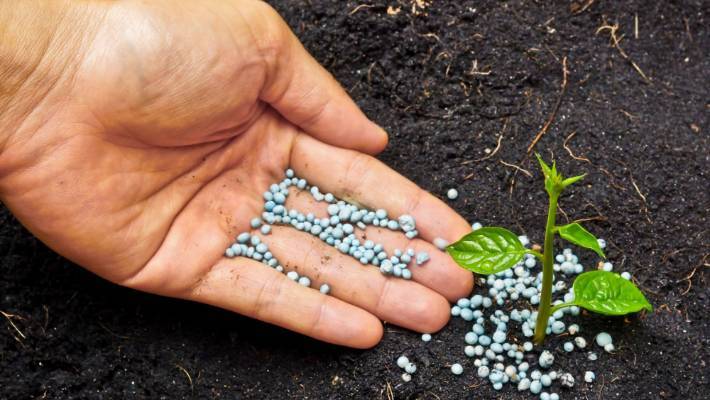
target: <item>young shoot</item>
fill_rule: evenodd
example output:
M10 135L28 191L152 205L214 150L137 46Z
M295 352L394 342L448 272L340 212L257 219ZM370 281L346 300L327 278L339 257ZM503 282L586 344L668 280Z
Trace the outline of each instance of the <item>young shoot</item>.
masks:
M564 189L583 178L584 174L565 179L557 170L555 162L550 167L537 155L544 177L545 190L548 194L549 202L544 241L543 253L525 248L515 234L505 228L497 227L485 227L471 232L446 248L451 257L462 267L475 273L484 275L495 274L506 270L518 264L526 254L532 254L543 261L542 288L534 336L535 343L541 344L544 340L549 317L557 310L565 307L578 306L594 312L606 315L624 315L645 309L649 311L654 310L643 294L634 284L615 273L604 271L591 271L580 274L573 283L574 300L552 307L553 260L554 252L553 245L555 234L576 245L593 251L603 258L605 257L596 237L578 223L573 223L561 226L556 225L556 214L558 200Z

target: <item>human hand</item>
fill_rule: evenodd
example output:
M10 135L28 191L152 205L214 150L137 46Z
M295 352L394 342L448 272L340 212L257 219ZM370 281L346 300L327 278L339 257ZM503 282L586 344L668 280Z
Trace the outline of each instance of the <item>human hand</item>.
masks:
M371 347L379 341L383 332L379 319L422 332L435 332L449 320L449 301L468 294L472 287L472 276L423 239L411 240L393 232L369 227L364 233L390 250L410 247L428 251L432 258L425 266L412 268L413 281L385 277L374 267L365 267L308 234L277 225L265 240L281 263L313 278L316 286L326 281L332 288L330 296L297 284L268 266L247 258L223 259L223 251L238 232L249 230L249 219L261 214L261 194L291 166L297 174L335 195L374 208L385 208L391 215L412 214L422 239L442 238L453 240L470 230L468 224L449 207L370 156L386 146L386 134L366 118L334 80L307 53L277 14L264 3L252 1L177 2L69 3L41 47L40 58L12 92L12 100L0 99L1 122L11 130L0 142L0 193L3 201L29 230L60 254L106 279L138 290L210 304L291 329L324 341L355 347ZM287 205L325 216L323 206L295 193Z

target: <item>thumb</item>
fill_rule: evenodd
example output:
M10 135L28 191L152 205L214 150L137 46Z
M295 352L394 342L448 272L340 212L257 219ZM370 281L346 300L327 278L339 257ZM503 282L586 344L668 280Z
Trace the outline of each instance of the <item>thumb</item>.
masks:
M376 124L369 120L329 72L324 69L307 51L279 16L274 12L276 18L280 19L283 31L278 48L267 62L267 76L260 95L261 99L268 103L287 119L315 138L332 145L352 149L371 154L376 154L383 150L388 141L386 132Z

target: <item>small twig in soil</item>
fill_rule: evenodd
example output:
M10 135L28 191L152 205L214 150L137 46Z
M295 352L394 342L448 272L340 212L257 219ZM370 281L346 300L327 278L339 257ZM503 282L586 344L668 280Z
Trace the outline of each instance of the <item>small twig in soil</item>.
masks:
M556 55L556 53L546 45L544 45L545 48L550 54L557 62L560 62L560 58Z
M482 71L478 69L478 60L476 59L472 61L472 65L470 70L466 72L467 75L474 76L486 76L490 74L491 74L492 70L490 69L487 71Z
M186 376L190 385L191 391L194 391L193 382L191 377L189 373L185 368L178 364L176 364L176 367L182 371Z
M425 392L428 393L435 397L435 398L440 400L440 397L434 393L430 391Z
M569 218L567 214L558 203L557 209L561 212L561 214L564 216L566 223L569 223Z
M609 219L608 218L602 215L597 215L599 216L580 218L581 219L576 219L573 221L571 222L575 223L578 223L588 221L606 221Z
M610 184L614 187L622 191L626 191L626 188L615 183L615 176L610 172L606 169L602 167L598 168L610 178Z
M692 41L693 43L693 37L690 30L689 24L689 20L687 17L683 17L684 21L686 33L691 43Z
M572 158L579 161L585 161L589 163L591 163L591 161L587 158L583 156L576 156L568 146L568 142L576 135L576 131L574 131L569 135L567 137L563 142L563 146L567 151Z
M44 305L41 307L43 307L45 314L45 318L44 323L42 327L43 334L46 336L46 330L48 326L49 320L49 310L48 306Z
M13 329L19 334L22 339L26 339L26 337L12 320L14 318L22 319L22 317L2 311L0 311L0 314L4 316L7 320ZM17 342L21 342L21 341L16 338Z
M100 327L113 336L114 336L121 339L131 339L129 338L131 337L127 336L120 335L112 331L101 322L102 321L97 320L97 323Z
M352 15L356 13L362 9L371 8L376 6L373 5L363 4L354 8L349 14L350 15Z
M527 176L532 178L533 176L530 172L516 165L509 163L506 162L502 160L499 160L501 164L505 165L506 166L514 168L519 171L527 175Z
M697 270L700 266L696 266L689 275L682 279L677 281L677 283L684 282L682 281L687 281L688 285L686 289L682 292L681 291L681 296L685 295L689 292L692 287L692 279L695 274Z
M386 391L388 400L394 400L394 396L392 388L390 383L388 381L386 384Z
M539 140L547 131L551 125L555 118L566 90L567 84L568 69L567 68L567 57L564 57L562 61L563 76L562 81L560 93L551 113L548 119L541 129L530 144L527 149L527 153L530 154Z
M709 255L710 254L706 254L703 258L700 264L701 265L696 266L691 272L691 273L684 278L677 281L676 280L676 284L684 281L688 281L688 285L686 289L682 292L681 291L681 296L685 296L690 290L692 287L692 279L696 272L701 266L707 267L710 265L705 262L705 261Z
M639 15L635 14L634 19L634 35L635 39L638 39L639 37L639 31L638 16Z
M656 297L662 297L661 294L656 291L651 290L650 288L644 285L642 285L640 281L634 277L632 275L632 281L641 289L643 289L643 291L648 292L655 296Z
M495 155L499 150L501 146L501 142L503 137L503 132L505 131L509 118L504 119L504 125L498 138L496 147L495 148L491 153L486 156L483 157L475 160L468 160L461 163L461 165L466 165L474 162L478 162L483 161L489 159Z
M634 119L638 118L637 116L630 113L622 109L620 109L618 110L631 120L633 121Z
M635 181L632 173L629 173L632 185L640 197L642 201L642 207L641 211L643 212L645 217L649 223L653 223L651 219L650 220L649 212L647 206L646 198L640 190Z
M459 81L460 86L461 86L464 93L465 97L469 97L470 90L467 84L463 81Z
M475 174L475 172L472 172L470 173L463 178L463 182L464 181L471 179Z
M634 179L633 174L628 166L624 161L615 158L611 158L615 161L623 166L625 171L628 171L630 180L635 190L639 196L641 200L641 207L639 211L644 214L644 216L648 222L648 223L653 224L653 222L650 217L650 214L648 210L646 197L643 194L636 183Z
M602 395L604 387L605 381L604 376L602 376L600 390L599 388L598 395L598 400L600 400L604 397Z
M646 203L646 198L641 192L639 188L633 178L633 175L630 174L632 184L637 192L641 198L644 204Z
M585 205L587 205L594 209L597 213L599 217L599 220L606 220L608 219L603 213L600 209L599 207L592 203L588 200L585 199Z
M689 250L691 249L689 248L682 248L671 251L662 256L661 261L663 263L667 262L669 258L684 251Z
M420 36L428 38L432 38L436 39L437 42L441 42L440 38L434 33L427 33L425 34L418 34L418 36Z
M652 83L650 79L632 59L628 55L621 47L619 43L622 38L617 37L616 33L619 28L619 24L610 25L606 24L597 29L596 34L598 34L603 31L607 30L610 32L610 36L613 46L617 49L619 53L626 61L630 63L637 72L644 80L648 84Z
M573 3L570 5L570 9L573 15L576 15L581 13L588 9L594 2L596 0L588 0L585 4L581 5L581 7L579 3Z

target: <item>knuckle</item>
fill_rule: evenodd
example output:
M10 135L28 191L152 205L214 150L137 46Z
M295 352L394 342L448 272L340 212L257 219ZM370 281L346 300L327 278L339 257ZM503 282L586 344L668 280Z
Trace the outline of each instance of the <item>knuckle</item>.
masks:
M404 209L406 214L410 214L411 215L415 214L423 199L425 193L422 189L416 188L410 196L405 196L406 201Z
M316 336L322 328L321 323L326 312L325 310L328 306L328 296L319 296L318 304L314 308L314 313L312 317L312 321L309 325L310 327L307 334L310 336Z
M278 299L286 279L280 274L274 274L269 278L262 282L254 299L251 314L254 318L267 321L271 319L274 312L274 305L278 303Z
M359 198L366 185L367 179L368 176L373 169L372 163L375 159L365 153L353 152L350 160L345 170L344 183L343 181L344 196L347 200Z
M276 10L268 4L264 2L259 1L253 3L253 9L245 15L245 23L251 28L254 43L262 58L268 65L275 66L280 58L288 48L291 41L290 34L290 30Z

